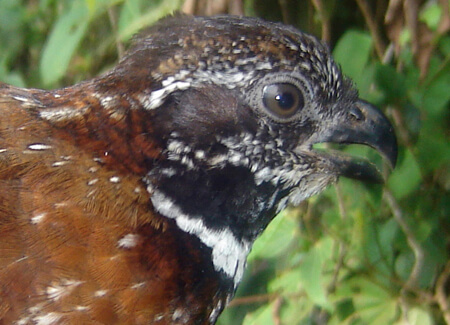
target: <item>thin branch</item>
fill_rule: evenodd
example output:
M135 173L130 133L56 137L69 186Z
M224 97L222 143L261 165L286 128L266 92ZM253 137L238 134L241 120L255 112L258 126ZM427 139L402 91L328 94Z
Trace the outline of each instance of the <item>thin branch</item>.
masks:
M305 297L305 293L303 292L298 292L288 293L281 295L280 293L276 292L274 293L262 294L243 297L238 297L233 299L228 306L229 307L233 307L241 305L246 305L256 303L265 303L277 299L285 297L283 298L295 299L303 297Z
M407 281L405 285L407 289L416 287L417 282L423 267L425 254L423 249L416 237L413 231L406 221L405 216L401 208L391 192L386 189L384 195L389 205L395 219L406 236L408 244L413 252L415 258L415 262L413 268Z
M117 18L116 12L112 6L110 6L107 11L110 23L114 32L116 45L117 50L119 59L120 58L122 58L124 54L125 50L123 43L120 41L118 33Z
M326 13L322 0L311 0L312 3L315 8L319 14L322 25L322 33L321 38L326 42L330 42L331 38L331 34L330 21L328 16Z
M281 325L281 322L280 311L282 304L283 300L284 299L280 296L276 298L274 303L272 317L273 315L273 321L275 325Z
M366 22L375 44L375 48L378 56L381 61L386 50L386 45L381 36L379 27L370 10L368 3L364 0L355 0L361 11L364 17Z
M282 17L282 21L285 23L289 23L289 6L287 2L287 0L280 0L278 1L280 8Z
M393 58L395 53L394 45L391 41L387 47L382 59L382 63L385 65L389 63Z
M438 32L442 35L446 33L450 30L450 10L449 5L450 7L448 0L439 0L439 3L442 9L441 18L438 29Z
M270 293L272 294L267 294L253 295L251 296L234 298L230 303L228 306L231 307L231 306L244 305L256 303L265 303L278 297L280 295L277 293Z
M228 10L229 14L236 15L244 15L244 5L242 0L230 0L232 1L228 1Z
M339 277L339 274L344 265L345 258L347 253L347 251L345 243L338 239L337 240L338 248L339 252L338 259L335 267L333 273L332 279L327 289L327 293L332 293L335 291ZM338 203L339 210L342 221L343 220L347 219L347 213L344 201L339 183L334 185L334 187L336 192Z
M345 244L344 244L340 242L337 244L339 245L338 250L339 248L338 259L336 265L333 271L333 274L332 279L327 289L328 294L329 293L333 293L336 289L339 278L339 274L344 265L345 258L347 254L347 250Z
M348 216L344 202L344 199L342 194L341 187L338 182L334 186L336 193L338 204L339 212L342 220L344 220L348 219Z
M196 1L194 0L185 0L181 8L181 11L187 14L193 15L195 12L196 5Z
M450 304L448 295L446 293L446 285L450 278L450 261L448 261L444 269L438 278L436 284L435 295L435 299L438 305L442 312L444 318L447 324L450 325Z

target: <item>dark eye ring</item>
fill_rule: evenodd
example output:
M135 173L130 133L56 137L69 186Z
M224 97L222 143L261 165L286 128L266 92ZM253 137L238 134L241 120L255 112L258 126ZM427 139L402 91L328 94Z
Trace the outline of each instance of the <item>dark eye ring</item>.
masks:
M266 108L277 116L280 117L285 118L293 116L293 115L304 107L305 101L302 93L298 87L290 83L273 83L275 84L266 85L263 89L263 102Z

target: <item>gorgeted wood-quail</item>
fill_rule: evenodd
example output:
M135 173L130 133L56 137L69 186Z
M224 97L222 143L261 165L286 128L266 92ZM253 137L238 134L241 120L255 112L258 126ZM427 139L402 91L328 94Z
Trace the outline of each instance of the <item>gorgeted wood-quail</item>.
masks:
M367 144L378 150L394 165L398 153L392 125L379 110L359 98L350 81L342 75L326 46L313 37L281 24L265 22L259 19L228 16L202 17L176 15L164 19L138 36L125 56L113 70L99 77L67 88L49 91L17 88L0 83L0 317L0 324L212 324L232 297L243 275L247 256L254 241L276 214L288 204L297 204L334 182L341 176L370 181L381 180L376 168L366 161L339 154L314 150L313 144L326 142Z

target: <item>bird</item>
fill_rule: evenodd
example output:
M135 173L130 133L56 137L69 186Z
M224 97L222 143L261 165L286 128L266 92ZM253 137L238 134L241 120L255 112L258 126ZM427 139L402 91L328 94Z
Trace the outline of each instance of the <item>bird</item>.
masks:
M283 24L255 18L224 15L207 17L173 14L138 33L123 58L108 72L75 85L53 90L27 89L0 83L0 288L0 324L213 324L234 295L244 273L247 257L254 242L274 217L288 205L297 205L343 177L370 182L381 182L383 178L377 167L364 158L353 157L339 151L315 149L317 143L359 144L373 147L394 168L397 156L397 144L393 126L379 109L360 98L351 80L344 76L332 57L328 46L315 37Z

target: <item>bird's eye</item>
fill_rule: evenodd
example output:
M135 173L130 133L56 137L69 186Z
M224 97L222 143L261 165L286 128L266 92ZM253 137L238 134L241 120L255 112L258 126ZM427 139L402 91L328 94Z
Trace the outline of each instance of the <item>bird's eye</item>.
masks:
M266 108L275 114L280 117L290 117L303 108L304 104L304 98L302 92L295 85L288 83L276 83L268 85L263 88L263 102Z

